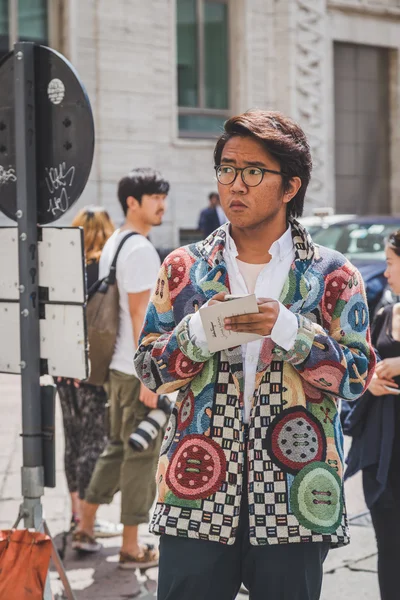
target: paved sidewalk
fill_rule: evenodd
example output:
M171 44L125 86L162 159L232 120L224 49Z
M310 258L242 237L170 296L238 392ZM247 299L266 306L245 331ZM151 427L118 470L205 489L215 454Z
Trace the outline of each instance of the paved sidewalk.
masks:
M64 562L70 582L78 600L125 600L129 598L155 599L157 569L148 570L145 577L138 572L121 571L117 567L120 538L104 539L104 549L97 555L80 558L72 551L68 540ZM344 549L330 551L325 566L325 575L321 600L379 600L379 595L376 571L376 547L373 532L368 519L364 517L353 521L352 532L352 543ZM21 420L21 407L19 377L0 374L0 528L10 528L16 519L21 499L20 468L22 463ZM57 484L55 489L46 489L43 503L46 519L58 548L63 549L63 532L69 527L69 501L63 468L63 446L61 412L57 404ZM365 508L362 496L359 478L354 478L347 486L346 495L350 517L365 512ZM101 507L98 516L116 522L119 518L119 498L117 495L111 505ZM62 598L62 586L57 574L53 569L51 573L52 589L57 598ZM149 542L153 538L147 531L147 526L142 526L142 534ZM236 600L245 600L249 597L241 593Z

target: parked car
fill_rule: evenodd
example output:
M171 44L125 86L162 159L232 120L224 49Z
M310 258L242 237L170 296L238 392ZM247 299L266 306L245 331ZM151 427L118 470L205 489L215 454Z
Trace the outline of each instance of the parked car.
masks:
M355 218L358 216L354 214L334 214L333 209L329 208L322 208L313 210L313 215L299 218L299 220L309 232L312 236L318 231L322 228L326 228L331 225L345 221L351 218Z
M385 241L390 233L400 228L400 216L385 216L379 215L375 216L355 217L349 215L345 219L343 214L338 221L330 224L326 221L321 223L319 227L315 227L311 234L314 242L339 251L347 257L359 270L364 280L371 315L372 317L378 304L390 298L390 290L387 290L387 283L383 274L386 268L385 255ZM382 296L386 290L386 298ZM307 229L307 224L302 221Z

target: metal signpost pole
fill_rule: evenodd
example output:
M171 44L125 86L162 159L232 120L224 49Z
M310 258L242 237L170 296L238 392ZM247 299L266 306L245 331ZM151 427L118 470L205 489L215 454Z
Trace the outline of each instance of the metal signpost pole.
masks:
M56 221L78 200L88 180L94 153L94 122L89 100L76 72L65 58L50 48L22 42L15 45L14 50L0 60L0 166L1 181L0 210L17 222L17 240L12 227L0 228L1 251L9 260L0 262L0 372L21 373L23 461L21 472L23 500L16 526L23 517L25 528L50 534L43 516L41 500L45 487L55 487L54 385L40 386L40 375L46 374L85 379L88 375L85 318L86 291L84 269L83 231L72 228L46 228L38 227ZM52 557L64 587L64 593L68 600L74 600L74 595L53 540ZM48 576L44 592L44 600L51 600L52 596ZM60 340L63 340L64 353L60 353Z
M37 182L36 177L36 131L34 49L34 43L17 43L15 47L14 57L16 170L17 174L17 210L19 259L20 323L21 362L23 459L22 474L23 515L26 528L42 529L42 508L40 499L44 492L44 477L42 443L40 373L39 293L38 276Z

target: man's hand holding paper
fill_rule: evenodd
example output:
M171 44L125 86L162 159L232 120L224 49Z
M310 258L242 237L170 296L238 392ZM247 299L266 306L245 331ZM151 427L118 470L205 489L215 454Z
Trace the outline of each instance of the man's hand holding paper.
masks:
M227 294L219 293L210 300L207 306L200 309L200 315L207 341L208 349L213 352L225 349L260 339L266 335L270 335L272 329L279 314L279 302L269 299L261 299L257 301L254 294L245 295L227 301Z
M269 298L257 298L258 309L257 313L238 315L224 319L225 329L237 332L244 332L255 333L261 336L265 336L270 335L279 315L279 301ZM222 291L214 296L212 300L208 302L208 307L226 300L227 294Z
M225 328L237 332L245 332L254 333L263 336L270 335L279 315L279 302L276 300L265 298L261 298L257 300L259 313L241 315L225 318Z

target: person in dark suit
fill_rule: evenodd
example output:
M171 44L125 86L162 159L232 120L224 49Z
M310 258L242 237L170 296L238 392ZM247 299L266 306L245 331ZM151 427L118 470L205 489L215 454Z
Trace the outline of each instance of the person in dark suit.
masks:
M199 219L198 229L202 231L204 238L208 237L212 232L226 222L227 219L220 204L219 194L212 192L209 195L209 206L201 211Z

